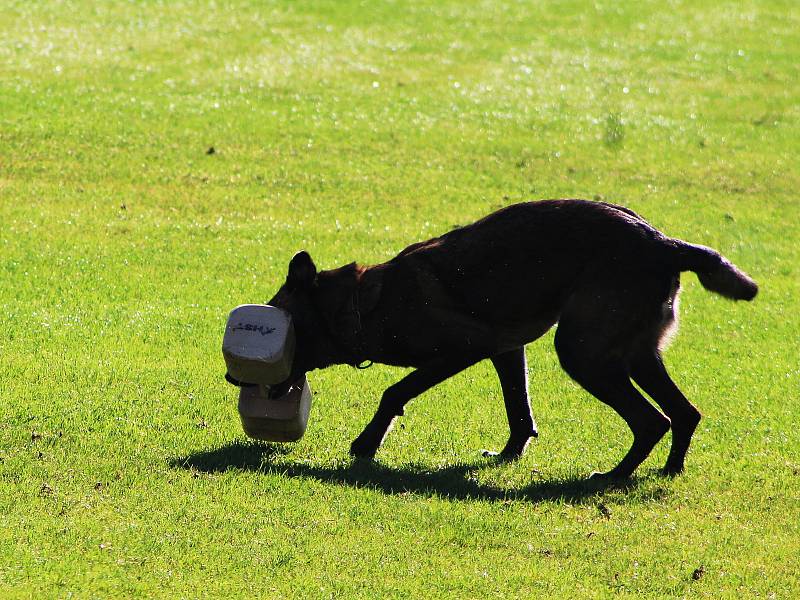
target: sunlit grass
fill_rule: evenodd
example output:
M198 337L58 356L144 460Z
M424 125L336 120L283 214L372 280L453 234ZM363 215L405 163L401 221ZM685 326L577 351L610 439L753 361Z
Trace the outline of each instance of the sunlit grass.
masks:
M0 549L0 597L530 597L544 593L571 598L637 594L652 597L796 597L800 494L798 263L800 259L797 64L800 16L794 2L555 3L335 2L208 3L6 2L0 9ZM322 268L386 260L410 242L431 237L513 201L552 197L598 198L629 206L672 235L716 247L755 277L762 289L754 304L733 304L703 291L692 274L684 277L681 332L666 357L676 380L705 413L683 477L665 481L654 474L667 456L662 442L628 488L596 491L582 483L589 471L612 467L630 441L624 423L570 381L557 364L550 333L528 349L532 397L541 433L521 462L498 466L480 458L480 448L500 448L507 433L498 383L489 365L479 365L414 400L372 466L350 463L347 446L374 411L380 392L404 373L381 365L364 372L338 366L309 376L315 394L308 434L297 445L271 446L248 442L238 426L233 389L222 380L221 333L230 307L271 297L296 249L307 248Z

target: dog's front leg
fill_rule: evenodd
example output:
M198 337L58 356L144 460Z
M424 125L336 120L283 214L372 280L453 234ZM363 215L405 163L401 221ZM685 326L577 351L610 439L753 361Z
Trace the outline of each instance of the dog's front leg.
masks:
M470 356L437 360L433 363L417 369L384 391L378 409L372 419L358 437L352 442L350 452L352 456L368 458L373 457L390 429L395 418L404 414L403 408L407 402L434 386L474 364L480 361L485 357Z
M512 460L521 456L525 450L531 437L538 437L537 427L531 412L528 389L527 367L524 346L493 356L491 359L500 380L510 431L510 435L506 446L499 454L500 459ZM484 451L485 456L497 456L494 452Z

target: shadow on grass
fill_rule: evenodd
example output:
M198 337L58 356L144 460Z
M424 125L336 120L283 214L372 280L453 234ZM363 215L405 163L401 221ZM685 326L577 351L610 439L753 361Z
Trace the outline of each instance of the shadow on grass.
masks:
M470 463L462 463L433 469L429 466L412 464L401 467L389 467L370 460L355 460L337 465L319 466L291 461L283 458L291 449L279 444L262 444L237 441L216 449L194 453L186 457L171 459L170 466L205 473L220 473L232 470L255 471L287 477L297 477L356 488L376 490L388 494L415 494L425 496L437 496L460 500L487 500L491 501L520 500L532 502L559 501L575 504L596 502L599 496L608 491L622 492L631 501L657 500L668 494L668 489L661 485L641 485L644 479L634 478L623 483L603 484L576 478L534 482L520 488L506 489L482 483L477 478L477 473L496 464L489 459L480 459Z

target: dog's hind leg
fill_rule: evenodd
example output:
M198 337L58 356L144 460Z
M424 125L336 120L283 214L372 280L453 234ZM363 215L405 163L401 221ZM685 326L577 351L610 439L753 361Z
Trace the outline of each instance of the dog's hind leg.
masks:
M515 459L522 455L531 437L538 436L536 424L532 416L528 392L527 366L524 346L490 357L500 380L510 432L510 436L506 445L499 455L503 459Z
M670 377L657 350L653 349L636 355L631 362L631 375L634 381L657 403L671 420L672 436L672 445L663 471L664 475L674 475L683 471L685 458L694 432L701 418L701 413L683 394Z
M429 389L481 360L483 357L475 355L443 358L413 371L384 391L377 411L360 435L351 443L350 454L357 457L370 458L374 456L392 425L395 417L404 415L403 408L407 402Z
M619 305L615 298L589 294L563 312L555 338L555 345L562 366L569 375L590 393L612 408L626 421L634 436L633 444L618 465L606 473L593 474L598 477L609 478L628 478L669 429L670 421L641 395L630 381L625 357L630 338L626 335L631 323L636 323L635 314L620 310L625 303Z
M635 389L621 365L615 364L599 365L579 362L574 357L564 358L562 350L559 354L566 371L590 393L612 408L626 421L634 437L631 447L617 466L605 473L594 473L593 477L610 478L628 478L644 460L668 430L671 423Z

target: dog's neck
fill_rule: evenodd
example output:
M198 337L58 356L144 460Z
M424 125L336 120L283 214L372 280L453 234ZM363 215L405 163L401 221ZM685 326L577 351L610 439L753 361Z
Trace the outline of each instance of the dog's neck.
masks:
M337 269L320 273L317 302L317 307L325 307L323 315L328 334L328 341L321 350L320 362L324 362L326 366L333 364L346 364L357 367L369 361L369 352L367 340L371 336L366 335L367 318L377 305L381 295L383 276L381 267L365 267L352 263Z

